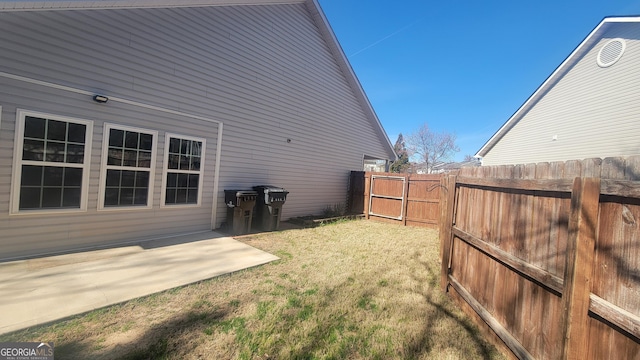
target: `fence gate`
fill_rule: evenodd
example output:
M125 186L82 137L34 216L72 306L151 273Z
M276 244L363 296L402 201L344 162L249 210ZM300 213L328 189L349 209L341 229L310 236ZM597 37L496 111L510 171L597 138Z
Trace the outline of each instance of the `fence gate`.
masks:
M368 214L371 215L390 219L399 220L403 220L403 212L405 201L406 178L401 176L371 175L371 190L369 196L369 210Z
M364 214L367 219L399 224L407 226L437 227L439 223L441 195L441 183L442 175L401 174L393 173L377 173L353 171L350 177L348 203L350 214Z

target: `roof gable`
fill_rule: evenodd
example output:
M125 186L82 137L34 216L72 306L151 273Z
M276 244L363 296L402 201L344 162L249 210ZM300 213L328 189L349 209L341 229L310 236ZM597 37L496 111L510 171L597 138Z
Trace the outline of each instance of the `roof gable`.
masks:
M582 57L594 44L600 40L605 32L612 26L623 23L640 23L640 17L607 17L602 20L591 32L573 51L536 90L525 102L502 126L482 147L476 154L475 157L483 157L516 125L531 108L535 106L538 102Z

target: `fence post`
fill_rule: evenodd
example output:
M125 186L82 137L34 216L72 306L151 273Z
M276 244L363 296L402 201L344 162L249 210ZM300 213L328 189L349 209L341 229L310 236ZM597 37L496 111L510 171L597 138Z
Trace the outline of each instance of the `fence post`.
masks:
M402 216L403 226L407 226L407 217L408 209L409 195L408 193L411 176L410 174L406 174L404 175L405 179L403 193Z
M441 192L440 196L441 206L440 229L439 234L441 245L441 258L442 262L441 269L441 286L443 291L447 293L448 285L449 265L453 240L452 235L453 217L455 204L456 182L456 175L450 175L441 179Z
M369 211L369 204L371 188L372 183L371 182L371 172L365 172L364 177L364 186L363 207L366 220L370 218Z
M567 245L564 284L562 299L563 304L562 343L562 359L585 359L587 355L588 315L595 250L595 245L597 234L600 187L600 178L576 178L573 184L569 225L569 236Z

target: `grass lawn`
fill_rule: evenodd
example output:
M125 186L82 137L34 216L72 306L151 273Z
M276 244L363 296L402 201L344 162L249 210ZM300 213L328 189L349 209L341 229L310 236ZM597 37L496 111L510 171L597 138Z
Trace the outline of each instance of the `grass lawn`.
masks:
M437 230L398 226L362 220L342 222L311 229L292 230L247 236L239 240L278 256L282 259L266 265L141 298L47 326L0 336L0 341L54 341L57 359L457 359L503 359L502 355L482 338L473 324L439 289L439 246Z

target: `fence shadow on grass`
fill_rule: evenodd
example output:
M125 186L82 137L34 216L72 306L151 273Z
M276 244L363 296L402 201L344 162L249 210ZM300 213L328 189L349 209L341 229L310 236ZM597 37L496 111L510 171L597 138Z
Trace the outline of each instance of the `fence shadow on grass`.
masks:
M473 341L482 359L492 359L497 350L483 338L478 328L473 324L471 320L460 311L455 311L455 305L445 296L438 289L440 278L440 264L436 263L435 264L426 262L419 259L419 254L415 253L412 258L421 264L426 273L427 282L431 291L416 291L425 301L438 310L424 320L424 329L420 338L408 345L407 352L412 357L417 357L430 347L431 339L433 332L430 326L436 323L443 318L448 318L452 320L465 330L468 335ZM417 282L423 282L422 277L414 272L411 277Z

